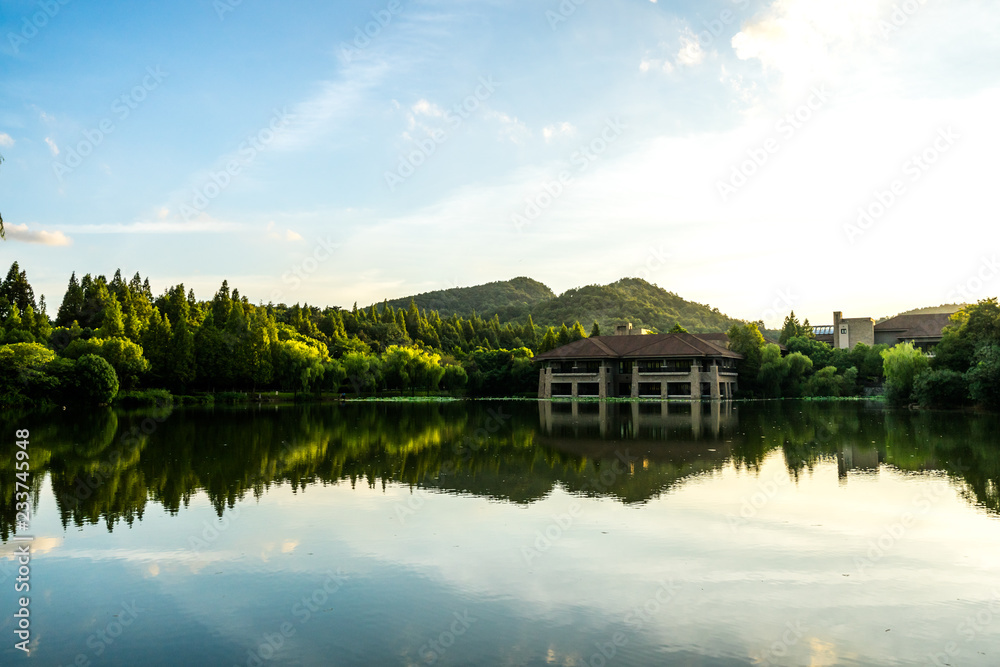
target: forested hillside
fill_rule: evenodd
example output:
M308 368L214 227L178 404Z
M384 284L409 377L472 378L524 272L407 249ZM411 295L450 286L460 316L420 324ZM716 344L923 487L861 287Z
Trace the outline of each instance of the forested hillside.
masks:
M446 289L390 300L386 303L396 309L407 308L412 300L420 310L434 310L445 316L456 314L469 317L474 313L489 317L495 314L503 321L522 319L526 317L537 304L555 298L555 294L544 284L526 277L519 277L506 281L493 282L477 286Z
M558 326L564 322L578 321L587 324L597 321L602 331L613 332L615 325L630 322L635 326L663 333L668 331L677 324L692 332L722 332L741 322L723 314L716 308L687 301L679 296L638 278L626 278L605 286L593 285L569 290L559 296L538 305L531 311L536 324Z
M421 310L437 310L443 317L455 313L469 317L473 312L485 317L499 316L502 322L513 320L523 321L529 313L537 325L558 327L580 322L589 330L596 320L602 332L613 333L615 325L629 323L658 332L666 332L678 324L692 332L722 332L740 321L724 315L716 308L688 301L675 294L637 278L625 278L609 285L591 285L569 290L558 296L540 282L524 277L472 287L448 289L391 300L386 303L394 308L407 308L412 299Z

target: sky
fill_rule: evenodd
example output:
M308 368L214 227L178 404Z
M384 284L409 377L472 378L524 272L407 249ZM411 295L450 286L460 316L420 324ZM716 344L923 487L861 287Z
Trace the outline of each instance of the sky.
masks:
M995 191L1000 137L1000 5L990 0L385 0L348 2L207 0L168 2L0 1L0 206L7 232L0 263L18 262L54 314L72 272L148 277L156 294L179 282L208 299L225 279L253 302L352 306L428 291L528 276L558 292L635 276L732 316L776 326L791 309L814 324L830 324L834 309L849 317L881 317L916 307L980 300L1000 292Z

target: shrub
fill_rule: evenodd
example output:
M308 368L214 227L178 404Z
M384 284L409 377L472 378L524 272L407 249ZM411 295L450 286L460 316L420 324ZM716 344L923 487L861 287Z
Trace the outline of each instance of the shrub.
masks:
M87 354L77 360L75 368L76 391L75 395L78 401L88 404L108 404L115 398L119 389L119 382L113 367L105 360L97 355Z
M968 402L969 390L965 377L960 373L951 370L943 369L944 370L927 371L919 375L914 381L913 396L922 407L937 408L952 408L959 407Z

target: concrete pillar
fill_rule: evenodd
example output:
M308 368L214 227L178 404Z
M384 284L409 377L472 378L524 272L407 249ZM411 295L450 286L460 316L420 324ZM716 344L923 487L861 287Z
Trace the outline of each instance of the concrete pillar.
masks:
M607 384L611 376L611 370L608 366L608 362L602 361L600 366L598 375L599 387L599 397L602 401L608 397Z
M699 360L695 360L691 367L688 378L690 383L690 396L691 400L700 400L701 396L701 379L700 362Z
M711 385L711 398L714 400L718 400L721 398L719 369L718 365L713 365L710 370L709 377Z
M571 384L572 385L571 394L574 399L578 397L578 382L574 379Z
M639 395L639 380L638 363L633 362L632 370L631 387L631 397L636 399Z

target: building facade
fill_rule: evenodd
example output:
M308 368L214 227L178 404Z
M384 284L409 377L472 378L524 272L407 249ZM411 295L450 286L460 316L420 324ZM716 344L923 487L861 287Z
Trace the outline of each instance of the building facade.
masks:
M943 330L950 322L951 313L920 313L897 316L877 323L871 318L843 318L840 310L833 313L834 323L832 327L814 327L814 334L817 340L826 342L836 348L850 349L860 342L867 345L884 344L892 346L902 342L909 342L928 353L943 337Z
M622 335L585 338L535 357L535 361L539 366L539 398L566 397L646 397L655 398L720 399L731 398L737 390L737 374L736 363L742 356L719 344L688 333L633 335L626 328Z

